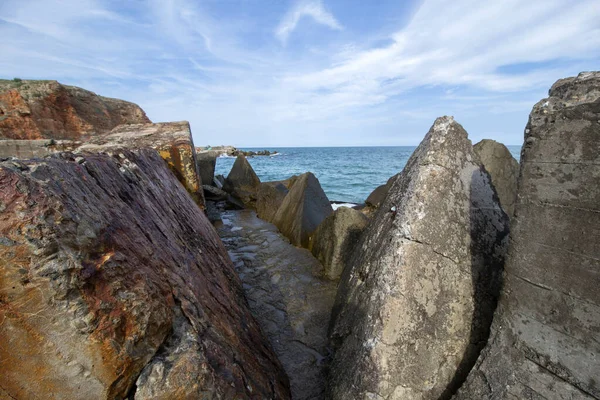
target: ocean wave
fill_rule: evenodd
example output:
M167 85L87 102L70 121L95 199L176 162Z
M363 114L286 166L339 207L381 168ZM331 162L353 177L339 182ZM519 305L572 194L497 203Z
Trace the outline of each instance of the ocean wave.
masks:
M358 205L355 203L333 203L331 205L334 211L341 207L346 207L351 208Z
M231 156L226 154L221 154L217 157L220 158L236 158L235 156Z

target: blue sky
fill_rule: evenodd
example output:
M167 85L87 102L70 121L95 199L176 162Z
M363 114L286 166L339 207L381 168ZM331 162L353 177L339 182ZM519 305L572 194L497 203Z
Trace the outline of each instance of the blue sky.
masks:
M354 145L417 145L438 115L452 115L466 128L473 142L487 137L509 144L521 144L526 121L531 108L557 79L587 70L600 70L600 0L453 0L394 1L341 0L1 0L0 5L0 78L54 79L85 88L102 95L130 100L142 106L153 121L190 120L196 145L232 144L241 147Z

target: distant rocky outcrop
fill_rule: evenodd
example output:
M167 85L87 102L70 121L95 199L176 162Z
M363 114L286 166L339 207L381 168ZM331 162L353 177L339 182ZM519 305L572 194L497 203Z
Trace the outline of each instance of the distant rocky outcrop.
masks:
M11 81L5 80L0 80L0 139L62 139L79 140L90 135L106 134L118 125L126 124L151 123L144 111L137 105L126 101L99 96L94 93L77 87L64 85L54 81L37 81L16 79Z
M15 399L51 398L119 399L248 398L289 398L288 380L248 309L239 279L216 232L156 152L150 149L135 150L115 149L102 154L62 153L31 161L9 160L0 163L0 368L0 385L3 394Z
M514 158L506 146L493 140L485 139L476 144L473 149L482 164L490 175L493 184L500 200L500 203L506 213L511 217L514 215L514 205L516 200L517 186L517 182L519 171L519 163Z
M333 399L447 399L460 385L474 363L487 338L500 287L504 253L508 239L508 218L499 205L488 174L476 163L471 144L464 129L450 117L438 118L401 173L393 182L385 199L365 230L341 279L332 317L330 336L335 351L329 374L329 396Z
M336 210L323 221L314 232L310 241L310 249L312 253L322 264L324 268L324 274L328 279L335 280L339 279L353 250L357 243L360 235L368 223L368 219L362 212L346 207L341 207Z
M488 344L467 381L456 396L459 400L526 399L600 399L600 289L600 161L600 72L581 73L577 78L561 79L552 86L548 97L534 105L525 132L525 143L522 151L519 183L503 292Z
M268 150L250 151L246 151L238 149L232 146L208 146L204 148L200 147L196 149L199 154L204 153L211 153L216 154L217 157L222 155L232 157L236 157L242 155L246 157L263 156L267 156L274 155L278 154L277 150L272 152Z
M239 155L236 159L230 172L225 180L224 190L241 200L245 205L251 208L255 208L257 192L261 182L244 155Z
M289 192L287 187L281 182L276 181L274 182L265 182L261 183L257 193L256 210L258 217L268 222L273 222L275 216L284 199Z
M318 180L312 173L308 172L301 175L296 179L274 217L273 222L278 228L282 234L288 238L293 245L309 248L310 236L324 219L333 212L331 205Z

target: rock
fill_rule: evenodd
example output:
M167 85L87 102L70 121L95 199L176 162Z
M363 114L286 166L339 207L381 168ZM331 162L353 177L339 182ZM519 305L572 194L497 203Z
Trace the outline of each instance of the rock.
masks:
M219 174L214 177L213 182L214 185L219 188L222 189L225 183L225 178L224 176Z
M268 222L273 222L276 213L288 192L288 190L285 185L280 182L262 182L257 193L256 210L258 217Z
M203 185L204 194L206 200L216 201L220 201L227 200L230 195L226 192L216 187L207 185Z
M282 234L288 238L292 244L303 247L308 248L310 236L324 219L333 212L332 208L317 178L312 173L308 172L299 176L284 199L275 216L273 222L278 228Z
M151 122L140 107L132 103L121 100L103 97L89 91L76 87L63 85L55 81L8 80L0 80L0 139L63 139L80 140L88 136L107 133L118 125L127 124L147 123Z
M114 151L120 148L134 149L139 148L151 148L156 149L178 179L199 206L204 209L204 198L201 179L197 169L197 163L195 149L189 123L186 121L150 124L132 124L119 126L107 134L89 138L82 144L78 142L73 150L77 152L101 152Z
M490 175L493 184L500 200L500 203L506 213L511 217L514 215L514 204L516 200L517 186L517 182L519 170L519 164L510 153L506 146L493 140L485 139L474 145L474 151L485 168Z
M282 181L281 182L289 191L298 179L300 175L294 175Z
M363 233L349 263L341 277L330 329L330 338L335 351L329 374L329 395L331 399L447 399L459 386L470 370L487 339L500 285L504 254L508 240L508 218L499 205L488 174L475 160L471 144L463 127L448 116L437 119L398 177L394 180L384 201Z
M339 279L354 247L357 243L359 237L368 222L368 218L361 212L347 207L341 207L337 209L321 223L313 234L310 242L312 254L321 262L324 268L324 274L328 279L335 280Z
M202 183L206 185L212 185L213 183L214 175L216 164L217 153L212 151L197 153L197 165L198 171L200 175Z
M77 154L61 153L39 160L1 162L0 167L0 298L0 386L9 398L27 399L34 398L136 399L161 398L290 398L287 379L248 308L239 279L215 230L153 149L129 151L122 149L111 154L85 154L83 164L76 162Z
M600 344L598 337L600 326L600 230L600 80L600 72L581 73L578 77L559 80L550 90L549 97L540 101L533 107L525 132L525 144L522 151L519 184L502 296L496 313L489 342L468 379L457 395L456 399L512 399L516 398L587 399L600 399Z
M225 181L224 190L241 200L246 206L253 208L255 207L257 192L260 185L260 180L245 157L246 156L240 155L236 159L230 172Z
M204 200L201 179L197 171L196 158L189 122L184 122L121 125L111 131L100 136L89 137L84 141L62 140L0 140L0 157L11 157L28 158L41 157L58 152L70 151L75 152L91 152L112 151L123 148L153 148L158 150L173 172L200 207L204 209Z
M389 189L393 183L394 179L398 177L398 175L396 175L387 180L386 184L378 186L368 197L366 200L366 206L373 208L377 208L384 200L388 193Z

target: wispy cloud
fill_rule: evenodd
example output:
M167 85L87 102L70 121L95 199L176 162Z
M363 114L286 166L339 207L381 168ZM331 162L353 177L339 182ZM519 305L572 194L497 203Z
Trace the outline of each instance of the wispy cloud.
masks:
M304 17L309 17L318 23L326 26L334 30L343 30L342 26L330 12L326 10L321 0L306 0L304 1L298 1L288 12L282 19L275 32L276 37L283 43L286 43L290 34L296 29L300 20Z
M402 25L382 32L379 27L395 19L390 9L377 18L365 8L349 14L346 0L300 1L288 8L275 1L267 11L262 0L232 0L225 2L199 2L192 0L143 0L132 2L93 0L3 0L0 4L0 35L3 39L0 76L58 79L66 83L79 85L109 96L124 98L139 103L154 121L189 119L198 143L228 143L236 145L417 144L435 116L453 113L475 138L488 133L510 144L519 143L529 109L556 79L600 66L600 3L596 0L566 0L481 2L472 0L423 0ZM300 35L304 18L328 27L310 42L291 39L293 31Z

